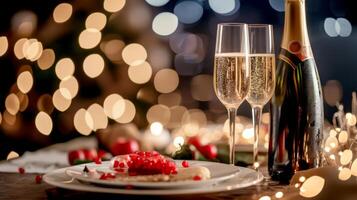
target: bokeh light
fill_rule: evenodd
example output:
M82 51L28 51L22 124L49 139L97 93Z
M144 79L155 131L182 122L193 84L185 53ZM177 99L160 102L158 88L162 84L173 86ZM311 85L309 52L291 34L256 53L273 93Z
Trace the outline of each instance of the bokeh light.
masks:
M330 18L326 18L324 22L324 29L327 35L331 37L337 37L338 35L338 33L336 29L337 24L336 26L337 21L333 18L329 17Z
M159 35L166 36L171 34L175 32L178 26L178 19L176 15L172 13L168 12L163 12L155 16L154 20L153 18L152 27L153 31Z
M53 127L53 123L51 118L47 113L40 111L37 115L35 119L35 124L38 131L44 135L49 135L51 132Z
M64 79L73 75L75 70L75 66L73 60L69 58L61 58L57 63L55 67L55 72L57 76L60 80L64 80Z
M175 137L173 141L173 145L177 148L181 148L181 147L185 142L184 138L182 136L179 136Z
M60 89L59 89L55 91L52 97L52 100L53 104L57 110L63 112L69 108L71 104L71 99L69 98L64 97L60 91ZM61 90L66 90L65 88ZM70 92L65 92L68 93Z
M130 101L125 99L124 102L125 100L125 108L123 114L118 118L114 120L118 122L121 123L130 123L134 118L136 114L136 109L134 104Z
M64 97L68 99L73 99L77 94L79 89L79 85L78 82L76 78L72 76L68 76L60 82L59 89L61 93Z
M29 10L22 10L24 11L20 11L14 14L11 20L11 28L14 33L15 34L19 37L27 37L33 34L34 31L37 27L37 17L35 13Z
M17 95L13 93L12 93L8 95L5 100L5 107L9 114L14 115L19 111L20 107L20 102Z
M6 36L1 36L0 39L0 56L4 55L7 51L8 47L8 40Z
M166 126L169 128L177 128L181 127L182 118L184 114L185 114L187 110L186 107L182 106L174 106L170 108L170 120L168 125Z
M11 151L7 156L7 158L5 159L9 160L14 159L19 157L19 154L17 152L13 151Z
M44 49L40 57L37 61L37 63L40 69L43 70L49 69L54 63L55 61L55 53L53 49Z
M63 23L67 21L71 17L73 10L72 5L68 3L62 3L58 5L57 5L53 12L53 18L55 22L59 23Z
M235 13L240 7L240 1L238 0L225 0L224 3L220 0L208 0L209 5L213 11L219 14L226 15L231 15Z
M133 43L128 45L123 49L122 53L122 57L126 64L127 63L129 65L138 65L142 63L146 60L147 56L147 53L144 47L140 44L136 43Z
M336 103L340 102L342 98L343 94L342 86L340 82L336 80L329 80L325 85L323 88L323 91L324 99L328 105L333 106L333 107L336 106Z
M126 0L104 0L103 5L104 9L109 12L113 12L111 13L117 12L123 8L125 6Z
M158 97L158 103L161 104L165 105L169 107L177 106L181 104L181 102L182 98L180 93L178 92L174 92L172 93L164 94L160 94Z
M154 86L157 91L161 93L169 93L173 91L178 87L179 81L179 77L176 71L175 71L171 69L163 69L159 71L158 71L155 76L154 79Z
M213 89L213 79L211 75L206 75L202 74L194 77L191 82L191 94L193 98L194 99L198 101L208 101L212 99L213 97L214 92Z
M29 99L27 94L23 94L22 92L17 92L17 94L16 94L19 100L20 104L19 112L20 111L22 112L25 111L29 104Z
M106 57L112 61L113 62L118 62L122 60L122 56L121 54L125 44L124 42L118 39L113 39L108 41L102 42L102 44L100 46L102 51L105 53Z
M116 119L120 118L123 114L125 110L125 104L126 106L124 99L118 94L112 94L108 96L107 96L104 101L103 106L105 114L110 118L115 120Z
M36 39L28 39L23 45L23 54L25 58L31 61L35 61L40 58L41 55L43 50L43 46L41 42L40 42Z
M152 6L159 7L164 5L168 3L170 1L168 0L145 0L146 2Z
M163 125L159 122L153 122L152 124L151 122L150 128L151 134L156 135L154 136L158 136L162 133L163 129Z
M178 18L178 20L182 23L187 24L191 24L196 22L200 20L203 14L203 9L202 5L198 2L194 1L182 1L178 3L177 3L174 9L174 13Z
M85 109L81 108L75 113L73 123L74 121L74 126L75 128L80 134L85 135L89 135L93 129L89 127L92 126L93 126L93 121L92 123L88 125L86 121L86 116L90 116Z
M90 115L90 119L87 118L88 116L87 114L86 117L85 116L88 125L89 124L91 123L88 123L88 120L93 120L93 127L90 127L94 130L92 131L96 131L100 129L104 129L107 127L108 123L108 119L104 111L103 107L98 104L92 104L87 110L88 114Z
M101 55L97 54L91 54L86 57L83 62L83 69L85 73L88 77L93 78L97 77L103 72L104 68L105 65L104 60Z
M42 111L47 113L50 114L53 112L54 108L54 106L52 102L52 98L51 95L47 94L44 94L40 96L37 102L37 107L39 111Z
M169 122L170 118L170 110L167 106L158 104L151 107L150 108L147 112L146 117L148 122L150 123L159 122L164 125L165 125Z
M198 109L190 109L185 112L182 118L182 125L190 124L194 124L200 126L198 127L202 127L206 126L207 122L207 119L205 114L202 110Z
M351 35L352 31L352 26L350 22L345 18L337 18L336 23L336 32L342 37L349 37Z
M92 29L90 28L97 29L99 31L103 29L105 27L107 20L106 16L103 13L97 12L90 14L87 18L85 22L85 27L88 29Z
M25 57L23 53L23 47L25 43L28 39L26 38L22 38L18 40L17 40L14 46L14 52L15 56L19 59L21 59Z
M302 185L300 188L300 190L299 194L304 197L309 198L311 198L317 196L322 190L325 184L325 179L319 176L314 175L314 176L309 177Z
M137 84L143 84L149 81L152 75L152 69L149 63L145 61L144 62L138 65L130 65L130 67L128 69L128 75L131 81L132 81Z
M29 71L23 71L17 78L17 86L21 92L25 94L29 92L33 85L33 80L34 82L32 75Z
M88 28L88 29L83 30L80 34L78 39L79 45L81 48L86 49L91 49L95 47L100 43L102 35L100 31L96 29L92 28Z
M271 7L275 10L279 12L284 12L285 10L285 1L283 0L269 0L269 3Z

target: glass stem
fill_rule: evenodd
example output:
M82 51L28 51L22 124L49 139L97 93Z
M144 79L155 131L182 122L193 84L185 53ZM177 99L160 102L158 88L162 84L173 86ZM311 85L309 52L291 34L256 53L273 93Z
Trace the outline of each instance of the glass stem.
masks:
M253 118L254 139L253 150L253 166L256 170L259 166L258 159L258 146L259 136L259 132L261 121L262 111L262 107L260 106L253 106L252 110Z
M229 143L229 164L234 165L235 163L235 128L235 120L236 116L237 108L228 108L227 111L228 109L229 127L230 134Z

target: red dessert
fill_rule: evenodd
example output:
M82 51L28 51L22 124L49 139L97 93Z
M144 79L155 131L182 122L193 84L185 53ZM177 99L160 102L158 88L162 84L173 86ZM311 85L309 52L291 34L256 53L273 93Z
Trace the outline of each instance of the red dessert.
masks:
M168 175L177 173L177 168L174 161L162 155L155 151L147 151L149 152L142 151L122 156L117 156L112 163L112 168L115 170L126 168L130 176L143 175L165 174Z

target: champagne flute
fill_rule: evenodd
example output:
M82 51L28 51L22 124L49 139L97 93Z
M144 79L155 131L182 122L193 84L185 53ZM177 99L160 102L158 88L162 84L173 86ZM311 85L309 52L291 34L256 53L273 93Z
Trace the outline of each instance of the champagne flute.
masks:
M253 123L254 134L253 155L253 166L256 170L259 166L258 159L258 150L259 130L261 122L262 109L265 104L270 100L274 92L275 86L275 59L274 50L273 29L272 25L258 24L253 24L248 26L250 49L249 59L250 67L250 86L248 94L246 99L252 107Z
M228 112L230 136L229 141L229 163L235 165L235 119L237 110L241 104L245 99L249 89L250 80L249 77L249 64L248 55L249 51L248 28L247 24L231 23L218 24L217 30L216 43L214 67L214 81L213 79L215 93L223 105L227 108Z

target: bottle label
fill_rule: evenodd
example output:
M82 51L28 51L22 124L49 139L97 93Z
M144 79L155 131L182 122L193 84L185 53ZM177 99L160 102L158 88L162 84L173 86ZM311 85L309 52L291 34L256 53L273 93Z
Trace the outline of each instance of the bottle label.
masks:
M313 58L312 51L310 46L302 45L300 41L294 40L290 42L289 43L287 47L281 47L284 49L288 51L292 54L296 56L302 62L311 58Z

